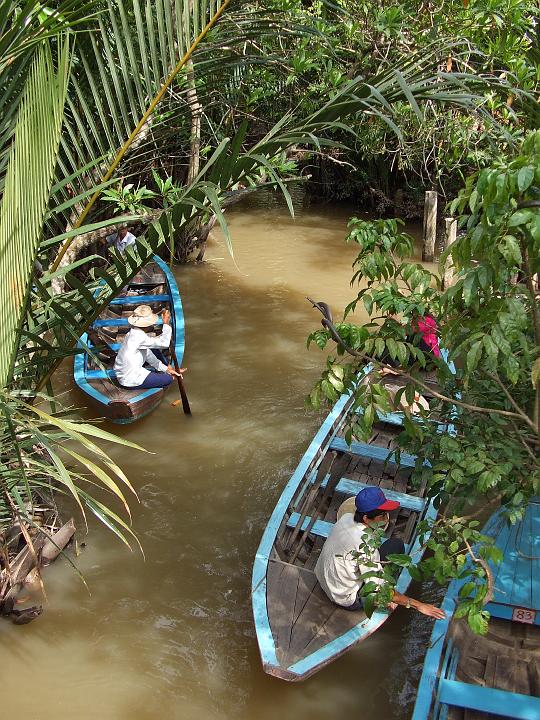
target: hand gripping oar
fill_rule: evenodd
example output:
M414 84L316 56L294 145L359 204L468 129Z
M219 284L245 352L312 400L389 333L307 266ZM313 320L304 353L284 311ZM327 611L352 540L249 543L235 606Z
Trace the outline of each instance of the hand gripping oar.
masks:
M180 393L183 410L186 415L192 415L182 376L179 372L180 369L175 350L173 342L171 344L170 349L174 367L179 374L177 377L178 385ZM172 403L173 406L175 406L180 402L177 400Z

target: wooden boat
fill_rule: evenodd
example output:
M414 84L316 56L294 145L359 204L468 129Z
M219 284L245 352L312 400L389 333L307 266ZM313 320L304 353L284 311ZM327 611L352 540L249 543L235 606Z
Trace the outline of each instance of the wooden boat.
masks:
M98 407L101 415L116 423L127 424L139 419L154 410L164 397L165 389L159 388L144 389L121 387L115 379L114 360L124 336L130 329L127 318L137 305L149 304L156 313L166 308L170 309L173 332L172 339L179 365L183 359L185 331L182 304L175 278L166 263L155 255L152 260L131 280L122 294L115 298L81 338L78 346L84 351L74 357L74 379L81 390L87 394ZM104 369L96 362L95 355L97 355ZM167 357L169 351L163 351Z
M473 633L464 619L456 619L453 615L459 593L464 581L454 580L449 587L443 603L448 618L435 623L426 657L412 720L484 720L503 717L524 720L540 720L540 598L540 498L536 498L529 503L523 520L509 527L501 510L491 517L483 531L494 538L503 555L503 561L497 566L491 565L494 583L493 599L485 606L491 615L487 636L478 636Z
M421 519L436 517L436 508L411 486L410 476L417 457L401 453L398 461L392 451L402 423L402 414L394 413L386 416L376 424L369 443L354 442L349 446L344 438L344 428L355 398L344 394L337 402L311 443L282 494L264 532L255 559L252 581L252 602L258 643L264 668L267 673L288 681L297 681L308 677L369 636L387 620L390 610L376 611L369 619L363 611L353 612L342 609L330 601L316 580L314 567L325 539L329 535L342 503L368 485L380 485L388 499L400 501L400 508L392 513L387 535L403 539L407 550L418 558L424 552L415 532ZM398 577L396 590L404 594L411 579L405 568Z

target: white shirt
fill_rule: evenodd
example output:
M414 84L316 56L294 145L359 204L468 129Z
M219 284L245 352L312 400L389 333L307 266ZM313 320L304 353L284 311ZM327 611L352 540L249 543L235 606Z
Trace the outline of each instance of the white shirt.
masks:
M161 349L169 347L172 335L172 327L168 324L164 324L162 334L156 337L150 336L140 328L133 327L126 335L116 357L114 368L117 379L122 386L129 387L136 387L142 384L151 371L146 369L142 366L147 363L158 371L165 372L168 368L164 363L160 362L150 349Z
M365 524L354 522L354 514L346 513L336 523L324 544L315 568L316 577L324 591L333 602L346 607L351 605L355 602L358 590L363 585L364 581L358 578L365 573L380 570L382 575L379 553L376 549L367 560L377 564L378 567L362 564L361 559L355 559L352 555L353 551L359 552L360 545L364 542L364 536L368 529ZM383 584L382 578L373 577L368 579L379 585Z
M128 246L136 242L136 238L131 232L127 232L124 238L121 238L117 232L107 236L107 242L109 246L114 246L119 252L123 254L127 246Z

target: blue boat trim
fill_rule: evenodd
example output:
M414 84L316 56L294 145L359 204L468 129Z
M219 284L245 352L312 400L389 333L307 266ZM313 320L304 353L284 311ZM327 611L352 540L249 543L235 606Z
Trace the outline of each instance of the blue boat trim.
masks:
M92 325L91 328L112 327L129 327L129 322L127 318L120 318L110 317L112 318L99 319L95 320ZM156 328L164 324L161 318L159 318L155 324ZM139 297L139 304L142 304L143 296Z
M342 415L347 403L352 402L351 394L344 394L337 402L316 434L292 476L283 491L264 531L255 559L252 578L252 604L261 657L264 665L279 666L274 641L268 618L266 590L266 573L270 555L277 533L286 510L292 499L297 488L317 454L324 452L331 439L327 437L329 430L335 421ZM336 433L345 421L344 415L343 423L336 428ZM322 445L326 438L326 447Z
M415 467L416 461L415 457L405 453L401 453L399 463L396 458L396 452L390 452L384 448L357 441L353 441L349 446L343 438L334 438L329 449L352 453L367 458L374 459L393 464L397 464L403 467Z
M440 683L439 697L441 703L483 712L501 715L508 710L513 720L538 720L540 716L540 698L510 692L497 689L479 686L448 679L442 679Z
M159 303L166 303L170 301L170 295L166 294L159 294L155 295L142 295L124 296L118 297L112 300L108 305L133 305Z

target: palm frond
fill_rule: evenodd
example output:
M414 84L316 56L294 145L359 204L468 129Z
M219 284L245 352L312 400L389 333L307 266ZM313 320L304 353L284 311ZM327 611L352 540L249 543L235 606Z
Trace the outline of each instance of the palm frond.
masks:
M135 492L121 469L95 441L106 441L140 450L138 446L96 427L69 419L64 410L49 414L42 407L30 405L23 394L0 390L0 439L6 457L12 458L9 464L0 464L0 532L17 518L31 526L35 493L41 489L67 495L74 499L84 516L87 508L129 545L128 536L136 540L131 528L110 508L94 497L94 488L100 488L118 501L130 516L125 495L118 482L123 483L131 493ZM40 400L51 402L51 398L42 395Z
M97 156L105 155L106 159L99 173L79 178L84 183L83 190L98 183L105 183L112 177L126 154L144 140L149 131L149 122L162 100L171 90L174 81L229 5L232 0L220 0L214 3L175 0L171 3L146 1L144 20L140 0L133 0L133 8L136 21L136 34L128 25L123 1L108 0L109 24L99 17L99 32L93 33L88 44L81 43L79 50L82 72L74 78L74 96L70 104L71 116L66 119L66 128L70 140L63 143L63 164L73 175L81 165L81 159L87 163ZM101 193L98 189L83 206L70 224L75 227L81 226ZM52 269L57 269L72 240L62 245ZM153 74L149 73L147 47L151 49ZM89 109L86 97L89 89L93 97L93 107ZM160 50L157 56L156 35ZM77 186L77 195L82 190ZM100 82L96 83L96 73Z
M3 280L0 289L0 386L5 387L10 375L17 346L16 342L29 289L29 284L50 196L59 145L69 70L69 46L66 38L59 53L58 70L54 69L50 48L46 40L41 46L32 64L21 105L7 170L5 187L0 208L0 275Z

